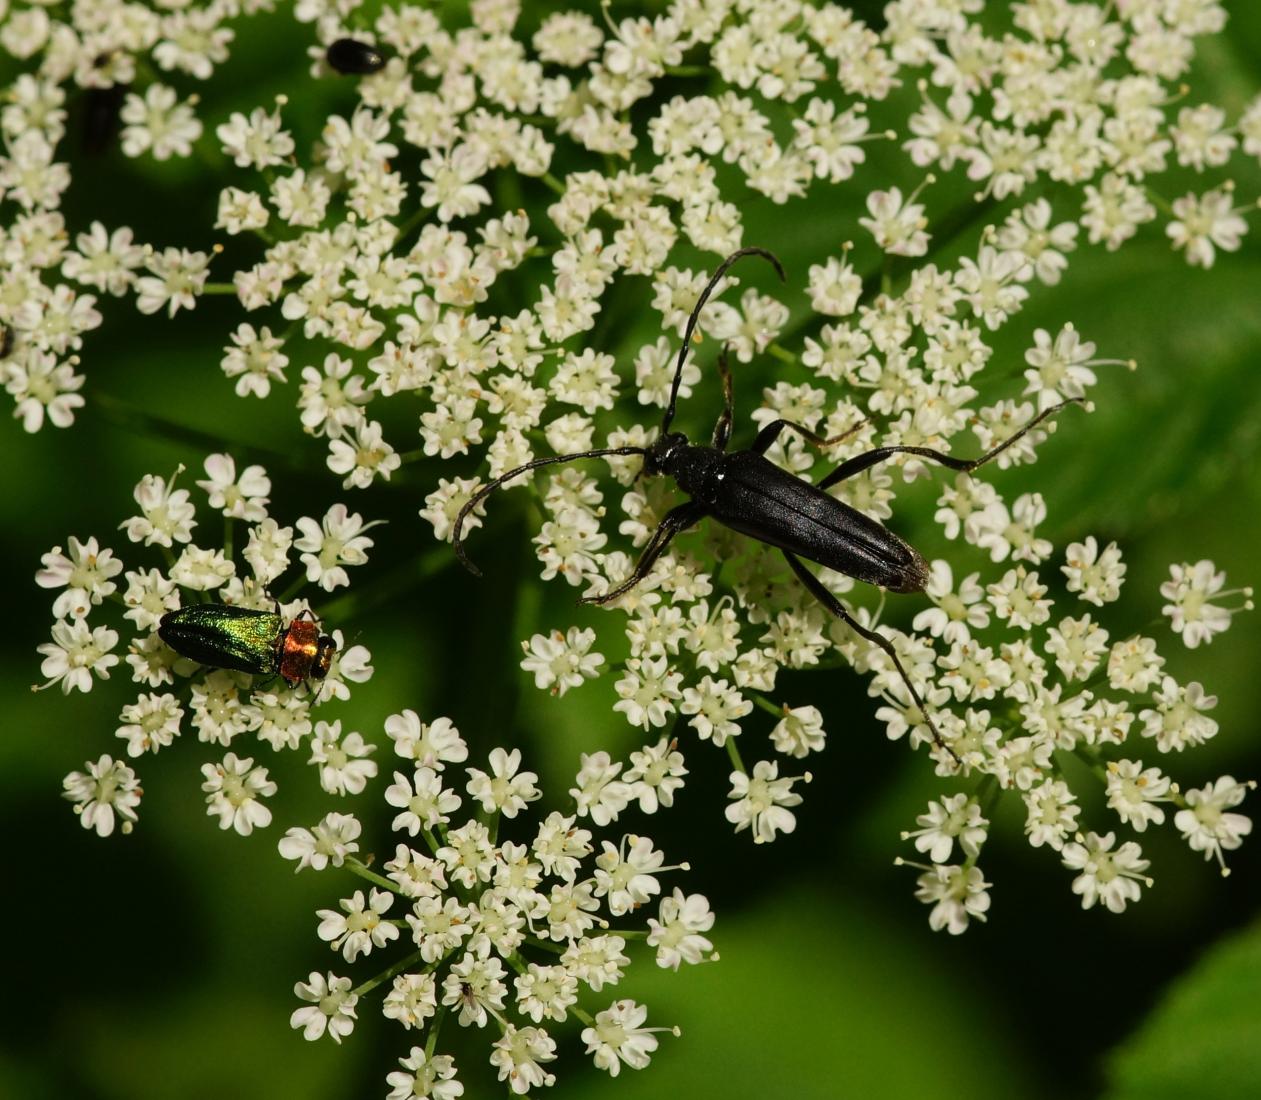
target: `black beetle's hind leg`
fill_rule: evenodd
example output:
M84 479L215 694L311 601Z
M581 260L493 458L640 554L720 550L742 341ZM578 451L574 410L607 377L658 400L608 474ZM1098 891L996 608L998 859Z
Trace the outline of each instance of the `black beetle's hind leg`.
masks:
M615 588L601 595L580 598L579 603L604 604L615 600L631 590L646 577L657 560L677 534L698 522L705 514L704 507L690 501L674 508L664 516L640 556L632 573Z
M819 488L824 489L859 473L897 454L909 454L930 459L945 467L962 472L969 472L987 463L1009 448L1039 424L1071 404L1085 404L1084 399L1072 398L1045 409L1007 439L975 459L965 460L933 449L914 446L893 446L877 448L850 459L840 465L819 483Z
M728 361L729 347L724 343L718 358L718 367L723 387L724 403L723 410L716 424L712 439L712 445L721 452L726 450L732 429L734 405L733 383Z
M960 767L962 763L957 753L943 739L926 704L908 675L890 640L878 632L867 628L858 623L842 604L794 554L784 549L783 554L791 567L812 595L832 613L843 621L860 636L883 650L893 663L913 701L920 711L931 731L934 744L948 754Z
M835 445L856 432L866 423L865 419L861 420L854 426L835 436L824 437L801 424L785 419L776 419L760 430L750 450L758 454L764 454L773 444L785 428L792 429L817 448L822 449Z

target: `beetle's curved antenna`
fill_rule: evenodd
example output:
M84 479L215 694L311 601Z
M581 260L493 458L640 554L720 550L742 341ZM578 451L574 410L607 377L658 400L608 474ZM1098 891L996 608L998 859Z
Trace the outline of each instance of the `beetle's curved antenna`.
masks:
M754 246L750 246L737 250L726 257L718 267L701 293L688 319L677 361L668 404L661 425L660 436L665 436L675 414L677 398L686 356L702 310L716 287L731 266L744 257L752 255L761 257L771 263L782 281L786 281L786 276L780 260L769 250Z
M464 504L457 516L452 531L452 544L459 561L474 575L480 576L481 572L471 561L463 547L462 528L465 518L480 502L505 483L528 471L544 466L569 462L577 459L610 456L643 456L648 453L647 448L628 446L613 448L604 448L536 459L507 472L483 486Z

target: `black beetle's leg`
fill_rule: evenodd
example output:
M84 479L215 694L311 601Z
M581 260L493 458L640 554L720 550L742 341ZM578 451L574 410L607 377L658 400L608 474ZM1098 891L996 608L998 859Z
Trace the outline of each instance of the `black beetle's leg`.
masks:
M582 458L594 457L646 455L645 447L624 447L596 449L577 453L535 459L503 474L478 489L460 510L453 525L451 540L457 557L464 566L475 575L480 575L480 571L467 556L463 545L462 528L467 515L484 499L500 486L524 473L543 466L559 464Z
M866 423L865 418L844 432L832 437L824 437L801 424L785 419L776 419L760 430L749 450L763 455L776 440L785 428L790 428L816 447L822 449L839 443L857 431Z
M728 361L729 347L724 343L718 358L718 367L723 386L724 402L723 410L716 424L712 439L712 446L721 451L726 451L732 429L734 406L733 383Z
M632 589L645 577L676 535L697 523L706 514L703 505L690 501L679 505L669 511L661 521L641 554L631 575L610 591L601 595L580 598L579 603L603 604L613 601Z
M913 446L893 446L877 448L847 460L830 473L817 486L824 489L859 473L897 454L910 454L930 459L948 468L964 472L969 472L989 462L1015 443L1040 423L1071 404L1085 404L1082 398L1071 398L1045 409L1007 439L975 459L966 460L928 448Z
M829 610L863 638L881 648L893 663L913 701L923 716L931 731L934 744L949 754L957 764L962 765L958 755L943 739L932 718L928 708L909 676L889 639L878 632L864 627L853 618L841 603L796 556L787 550L783 550L784 557L812 595Z

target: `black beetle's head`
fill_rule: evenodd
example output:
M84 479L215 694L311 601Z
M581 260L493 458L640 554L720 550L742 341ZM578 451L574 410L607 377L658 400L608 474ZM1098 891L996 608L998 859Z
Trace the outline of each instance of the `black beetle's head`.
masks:
M644 473L647 477L670 473L673 459L680 451L688 446L688 441L681 432L668 432L649 445L645 454Z
M336 641L330 636L324 635L318 639L316 654L309 674L314 678L322 680L326 677L330 669L333 658L338 648Z

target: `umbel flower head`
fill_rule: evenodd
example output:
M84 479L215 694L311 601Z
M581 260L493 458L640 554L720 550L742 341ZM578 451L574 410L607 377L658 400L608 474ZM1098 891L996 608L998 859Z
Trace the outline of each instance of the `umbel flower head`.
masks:
M312 828L291 828L280 842L280 854L301 868L350 870L369 885L318 913L317 935L348 964L389 951L406 953L357 986L348 977L314 971L294 991L305 1004L294 1011L290 1024L312 1040L327 1034L338 1043L352 1032L363 997L384 985L383 1014L423 1039L387 1078L398 1096L409 1096L424 1083L445 1082L450 1095L460 1095L453 1058L433 1053L444 1026L487 1029L495 1036L488 1060L513 1094L553 1083L557 1044L551 1033L573 1018L586 1024L582 1037L597 1066L615 1076L623 1066L644 1069L658 1044L656 1033L678 1029L646 1027L647 1008L624 998L591 1015L581 1004L590 992L603 1002L626 975L633 941L644 940L661 968L673 970L717 957L708 935L715 919L705 897L662 882L688 866L669 866L651 838L638 833L602 840L598 833L636 803L645 814L644 795L655 788L645 776L603 782L603 798L592 799L593 768L585 759L568 807L533 816L532 806L543 798L535 773L523 769L520 751L493 750L487 770L468 766L462 796L454 774L470 753L449 718L425 723L410 709L387 719L385 729L399 764L384 799L394 809L395 852L378 873L358 858L361 825L352 815L330 814ZM617 772L605 759L600 770Z
M321 521L303 516L296 522L302 536L268 516L270 482L261 466L250 466L239 473L228 455L211 455L205 462L207 478L196 483L225 521L223 545L201 547L194 541L198 520L189 488L177 487L182 468L169 479L147 475L134 490L137 513L118 525L138 555L158 546L165 566L129 568L96 540L70 538L68 555L58 546L45 555L36 583L54 592L52 642L40 645L45 688L87 692L122 664L140 693L120 711L115 733L133 760L167 749L188 728L200 742L223 750L257 740L274 750L298 750L308 740L323 790L336 794L357 793L378 769L361 735L312 716L321 701L349 699L350 686L371 677L370 653L360 644L344 649L341 631L333 630L324 676L307 684L286 684L281 658L285 631L306 609L292 599L307 582L331 591L350 582L345 566L364 564L372 544L361 516L336 503ZM266 801L278 788L255 756L231 752L202 766L207 813L243 836L272 820ZM166 644L158 632L165 616L187 606L256 610L262 634L254 640L259 676L241 672L240 653L227 641L218 661L211 641L197 648L195 660ZM128 832L136 820L140 791L133 769L107 755L66 778L66 796L74 801L83 826L108 836L118 814ZM269 591L290 567L293 550L298 550L306 578L296 577L280 602ZM121 634L110 626L89 624L107 613L130 634L123 660L117 655ZM232 539L236 521L245 521L246 544L239 552L246 572L240 575Z

